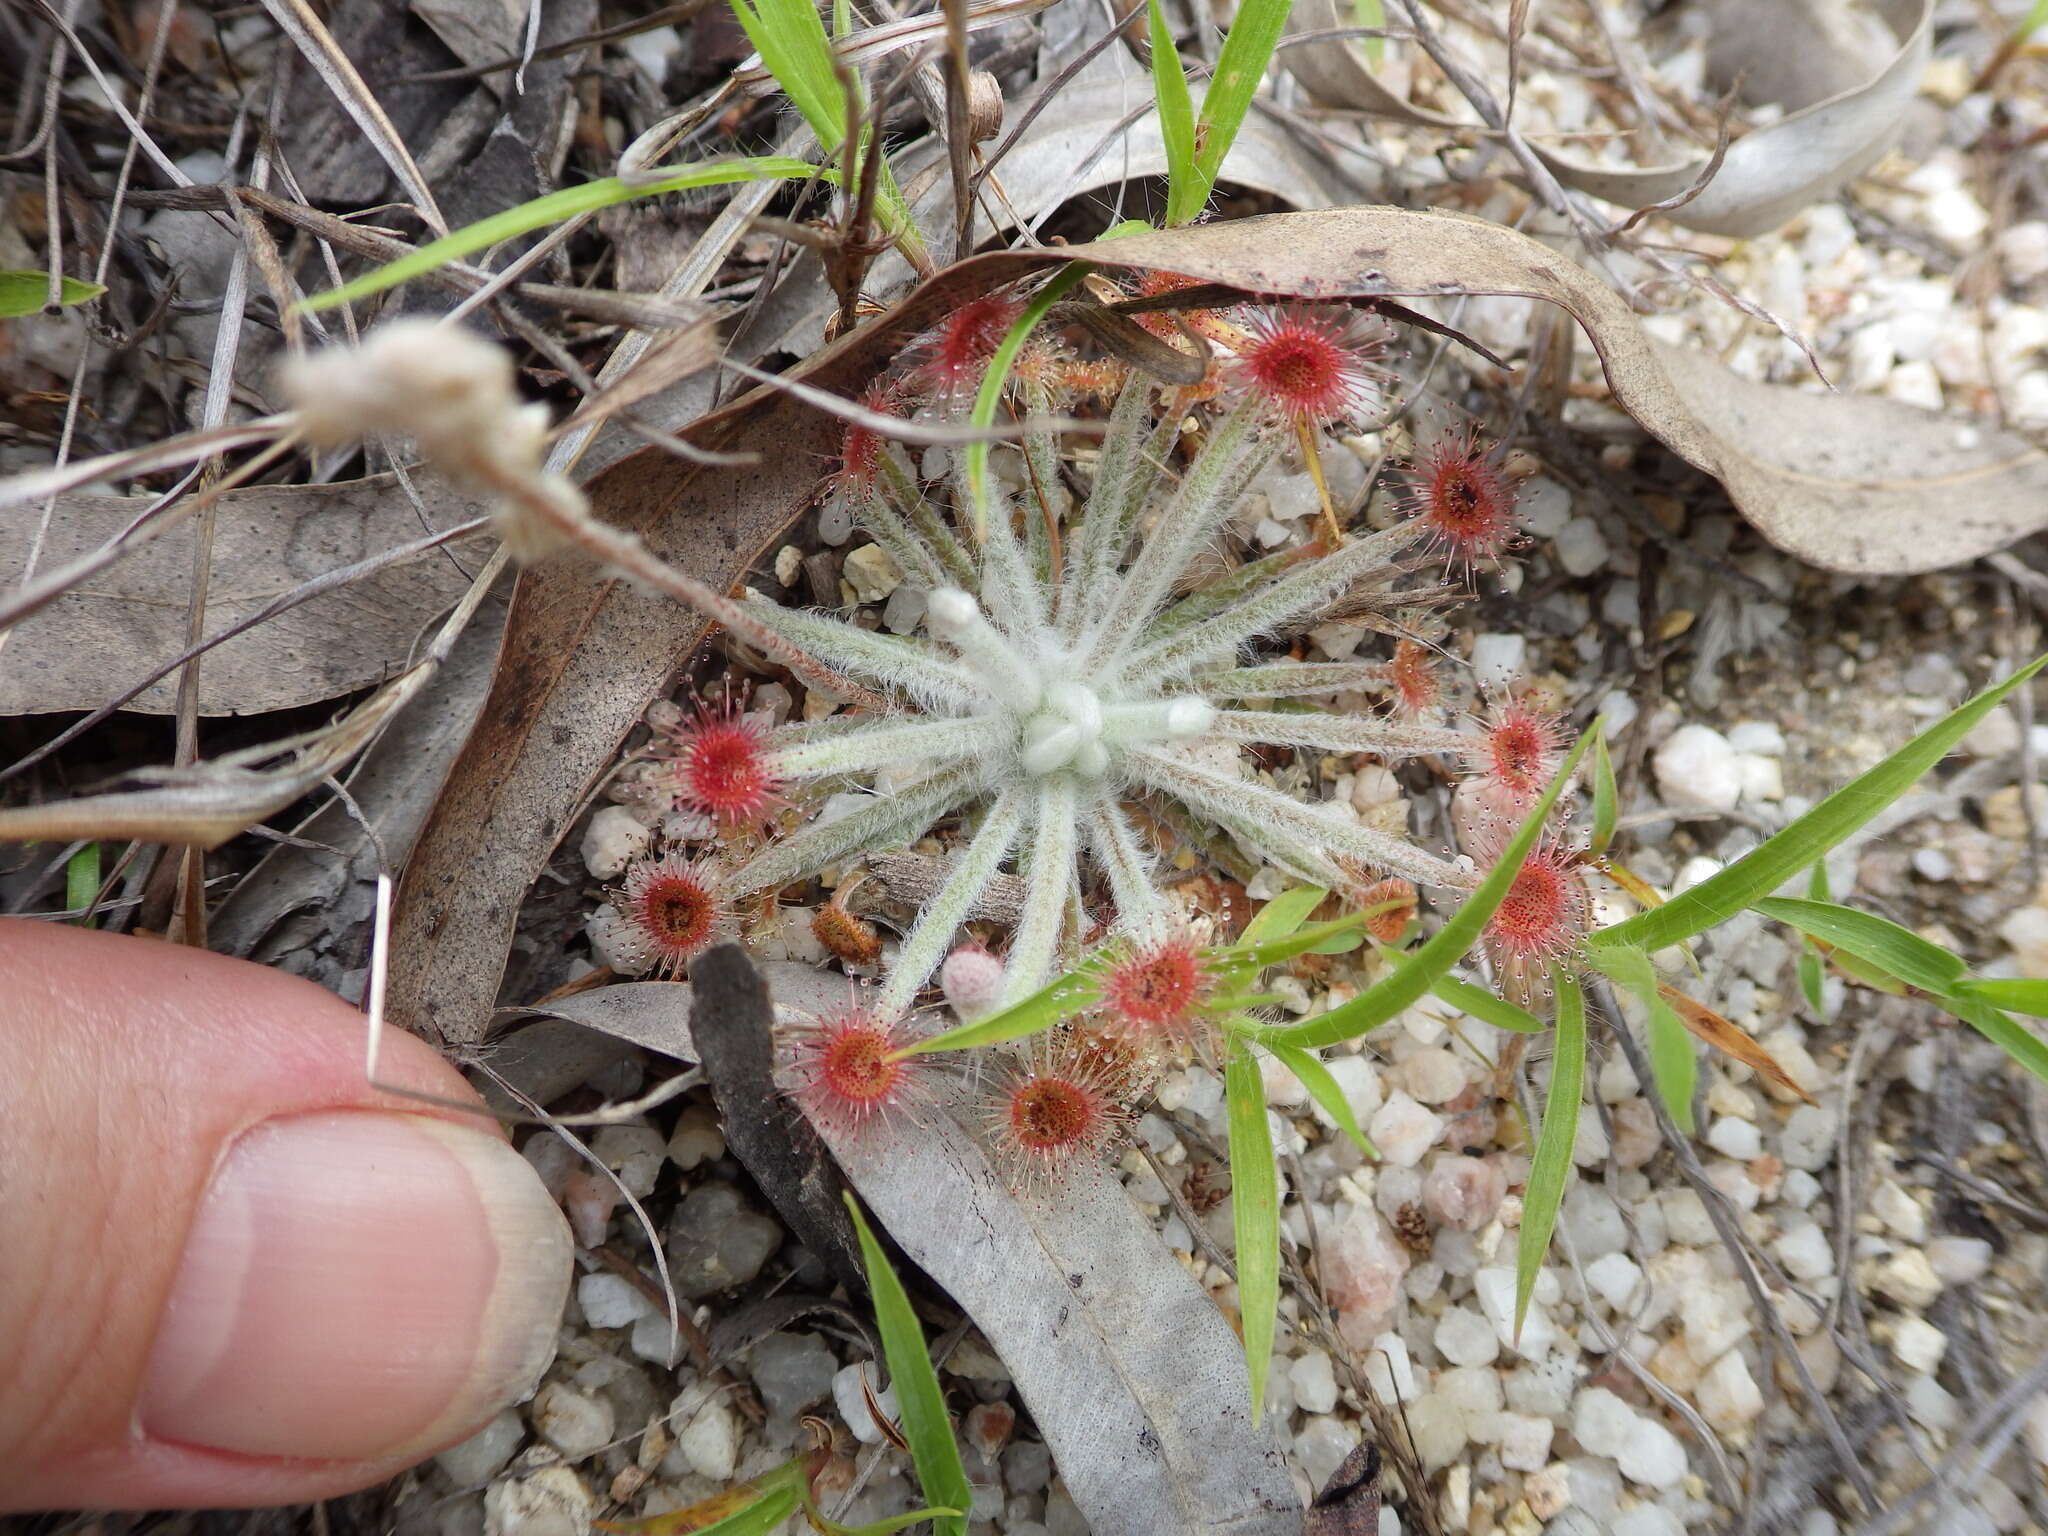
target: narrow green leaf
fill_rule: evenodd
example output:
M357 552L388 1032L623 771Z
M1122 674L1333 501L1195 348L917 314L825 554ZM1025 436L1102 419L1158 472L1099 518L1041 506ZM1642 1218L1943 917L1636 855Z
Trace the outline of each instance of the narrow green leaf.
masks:
M1190 222L1201 210L1199 170L1196 164L1194 110L1185 73L1158 0L1149 0L1148 28L1155 99L1169 171L1168 227Z
M907 1296L852 1194L845 1197L857 1230L879 1330L897 1399L901 1423L926 1498L935 1506L964 1512L972 1507L973 1497L923 1333ZM966 1536L965 1513L935 1519L934 1536Z
M1358 26L1377 30L1385 30L1386 22L1383 0L1354 0L1353 12ZM1376 69L1383 64L1385 49L1385 40L1380 37L1371 37L1363 40L1364 51L1371 66Z
M1845 949L1834 949L1827 954L1828 961L1851 979L1871 988L1896 996L1904 996L1909 989L1908 984L1881 967Z
M0 318L14 318L41 312L48 300L48 277L43 271L0 271ZM104 285L62 276L59 280L59 306L67 307L95 299L106 291Z
M1360 1127L1346 1097L1328 1067L1316 1055L1292 1045L1274 1044L1268 1046L1276 1058L1286 1065L1335 1124L1370 1158L1377 1158L1378 1154Z
M1439 979L1432 988L1434 995L1458 1008L1464 1013L1499 1028L1521 1033L1542 1033L1547 1026L1535 1015L1477 985L1449 976Z
M1260 970L1307 953L1345 953L1360 946L1364 939L1359 930L1367 920L1366 913L1356 912L1248 946L1241 940L1218 957L1227 963L1244 964ZM1340 947L1330 947L1344 940Z
M1275 1331L1279 1293L1279 1205L1277 1173L1259 1066L1242 1040L1229 1039L1225 1066L1227 1119L1240 1314L1249 1381L1252 1420L1255 1425L1261 1417Z
M833 66L831 46L822 21L810 0L732 0L733 13L778 85L797 108L828 154L838 148L846 133L847 113L844 89Z
M1820 951L1809 936L1802 935L1798 965L1798 976L1802 992L1811 1008L1825 1021L1824 965ZM1815 860L1808 883L1808 899L1825 902L1831 897L1825 860Z
M1847 951L1918 989L1945 997L1968 972L1963 958L1885 918L1832 902L1784 898L1765 898L1754 903L1756 911L1840 950Z
M1291 1026L1253 1026L1244 1032L1263 1043L1279 1042L1314 1048L1332 1044L1378 1027L1421 998L1479 941L1487 924L1519 874L1522 863L1544 829L1548 816L1590 744L1591 731L1582 735L1489 874L1441 928L1395 971L1349 1002L1303 1024Z
M768 1487L757 1500L696 1531L691 1536L767 1536L798 1510L803 1496L801 1458L795 1458L761 1480L775 1479L774 1486ZM642 1521L620 1529L641 1529L652 1522Z
M1035 993L979 1019L913 1042L907 1048L911 1054L978 1048L1028 1036L1052 1028L1090 1007L1097 997L1095 973L1085 965L1056 979Z
M66 865L66 908L87 914L98 896L101 884L101 848L99 842L87 842L73 855ZM91 915L81 915L76 921L80 926L93 927Z
M706 186L769 179L797 179L817 175L833 181L837 174L787 156L742 158L649 172L631 179L606 178L561 189L460 228L339 287L302 299L297 306L301 311L321 311L372 295L495 244L587 212L645 197Z
M1594 746L1592 826L1589 849L1593 856L1603 854L1612 842L1618 815L1618 792L1612 764L1605 738L1604 722L1596 721L1597 730Z
M1328 896L1327 889L1312 887L1298 887L1283 892L1267 901L1253 917L1232 949L1240 950L1272 940L1284 938L1296 931Z
M1572 1165L1582 1099L1587 1033L1583 990L1575 977L1562 973L1557 977L1555 1048L1548 1095L1525 1189L1518 1245L1515 1327L1517 1338L1551 1238Z
M1201 195L1196 211L1207 201L1286 26L1292 0L1242 0L1221 47L1214 74L1205 91L1194 137Z
M2048 659L2045 655L1994 687L1988 688L1736 862L1661 906L1592 934L1595 945L1633 945L1655 951L1712 928L1779 888L1889 805L1936 765L1959 740L2012 691L2032 679Z
M1967 978L1956 988L1956 996L1985 1003L1993 1007L2037 1017L2048 1018L2048 981L2033 979L1991 979Z
M1654 966L1647 952L1631 946L1604 945L1589 947L1587 962L1643 1002L1648 1012L1647 1042L1655 1084L1668 1112L1681 1130L1691 1134L1695 1127L1692 1101L1697 1081L1698 1061L1693 1039L1674 1009L1660 995Z
M1801 991L1810 1008L1825 1019L1824 967L1819 952L1809 945L1802 949L1798 961L1798 975Z
M1053 307L1093 269L1088 262L1076 261L1065 267L1038 292L1008 331L990 359L971 411L970 424L984 428L991 427L1011 370L1027 339ZM977 537L986 522L989 442L981 440L967 445L965 467L970 491L972 521Z
M1972 998L1964 997L1949 1000L1946 1004L1955 1014L2001 1048L2017 1063L2044 1083L2048 1083L2048 1046L2030 1030L1998 1009Z
M850 1526L828 1519L812 1498L805 1498L804 1507L812 1527L825 1536L889 1536L921 1522L966 1513L952 1508L930 1508L899 1514L857 1526Z

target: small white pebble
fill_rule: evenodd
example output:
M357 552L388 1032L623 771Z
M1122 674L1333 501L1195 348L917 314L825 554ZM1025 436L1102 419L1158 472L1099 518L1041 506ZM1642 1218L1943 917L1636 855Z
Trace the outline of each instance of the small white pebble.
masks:
M1736 751L1721 733L1701 724L1687 724L1674 731L1656 751L1654 767L1659 789L1666 803L1676 807L1694 807L1722 811L1733 810L1741 796L1742 782Z
M1827 1234L1817 1223L1807 1221L1782 1233L1772 1245L1772 1251L1794 1280L1813 1281L1834 1273L1834 1253Z
M1927 1250L1930 1265L1939 1279L1947 1286L1971 1284L1988 1272L1993 1257L1991 1246L1986 1240L1954 1236L1940 1236L1928 1243Z
M1338 1391L1330 1358L1323 1350L1311 1349L1295 1359L1289 1367L1289 1377L1297 1407L1310 1414L1327 1414L1336 1406Z
M1942 1282L1924 1251L1918 1248L1904 1248L1880 1265L1871 1286L1882 1295L1904 1307L1921 1310L1932 1304L1942 1289Z
M1579 515L1567 520L1554 537L1552 548L1560 566L1572 577L1588 576L1606 566L1609 555L1608 545L1598 524L1591 516Z
M706 1403L675 1438L678 1451L694 1473L716 1483L724 1483L732 1478L737 1461L738 1447L737 1430L732 1411L721 1395Z
M580 1277L577 1286L577 1298L586 1320L592 1327L606 1329L626 1327L654 1310L652 1303L623 1277L609 1272L597 1272Z
M1924 1242L1926 1230L1926 1214L1922 1207L1903 1186L1893 1179L1885 1179L1876 1186L1870 1198L1870 1209L1891 1233L1909 1243Z
M580 852L589 873L596 878L606 880L615 878L648 847L652 831L624 806L610 805L600 809L592 815L580 845Z
M1895 1358L1908 1369L1930 1374L1936 1370L1946 1350L1947 1338L1940 1330L1922 1318L1909 1315L1898 1322L1891 1343L1891 1350Z
M1728 1349L1703 1375L1694 1393L1694 1399L1702 1414L1712 1426L1725 1433L1740 1432L1762 1414L1763 1398L1739 1349Z
M1470 659L1474 680L1482 691L1491 692L1503 690L1521 674L1526 663L1527 641L1521 634L1483 633L1474 638Z
M590 1456L613 1439L615 1414L607 1398L587 1396L560 1382L545 1384L533 1400L531 1415L534 1429L570 1462Z
M1368 1136L1386 1162L1403 1167L1414 1167L1443 1132L1447 1123L1404 1092L1396 1092L1375 1113L1367 1130Z
M832 1385L833 1399L842 1420L858 1441L867 1445L879 1444L884 1438L884 1431L876 1421L869 1407L863 1381L882 1411L893 1421L897 1415L897 1402L893 1382L886 1390L876 1386L882 1372L872 1363L863 1361L845 1366L835 1373Z
M1613 1311L1620 1312L1628 1307L1635 1295L1642 1278L1641 1268L1626 1253L1614 1252L1603 1255L1586 1266L1587 1283Z
M1710 1128L1706 1140L1711 1147L1725 1156L1740 1162L1750 1162L1762 1153L1762 1140L1758 1128L1750 1121L1729 1116L1716 1120Z
M1456 1367L1477 1367L1489 1365L1499 1356L1500 1340L1493 1325L1484 1317L1468 1308L1455 1306L1446 1309L1437 1322L1431 1339L1439 1352Z

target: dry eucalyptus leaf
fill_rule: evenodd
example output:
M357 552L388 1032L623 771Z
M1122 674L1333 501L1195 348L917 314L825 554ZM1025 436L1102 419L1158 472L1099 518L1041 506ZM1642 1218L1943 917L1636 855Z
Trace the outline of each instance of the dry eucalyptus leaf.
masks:
M952 1114L936 1106L915 1123L875 1122L848 1136L824 1131L835 1158L904 1253L952 1296L998 1352L1046 1439L1066 1485L1097 1536L1301 1536L1304 1514L1283 1458L1269 1435L1251 1425L1242 1346L1214 1303L1166 1248L1107 1171L1077 1178L1057 1195L1024 1200L1012 1194ZM848 981L842 976L783 961L753 968L736 946L722 946L699 984L639 983L610 986L522 1011L575 1023L694 1064L699 1058L692 1004L748 1008L735 990L741 970L768 983L777 1017L804 1021L844 1003Z
M1054 1196L1018 1197L949 1110L972 1106L940 1105L916 1124L885 1120L849 1134L819 1127L841 1168L905 1254L950 1294L999 1353L1095 1536L1301 1536L1304 1513L1278 1445L1249 1418L1248 1382L1241 1344L1215 1304L1169 1251L1106 1169L1079 1173ZM844 1002L845 979L793 965L769 969L778 1011L809 1016Z
M186 767L144 769L124 776L137 787L42 804L0 809L0 842L67 842L80 839L131 840L214 848L308 795L358 752L422 689L438 668L424 662L374 694L328 728Z
M1698 195L1662 215L1687 228L1741 238L1764 233L1829 195L1882 158L1905 115L1930 58L1933 0L1888 0L1883 8L1895 44L1888 62L1850 88L1815 101L1809 82L1839 83L1851 41L1832 29L1812 29L1812 46L1787 45L1787 16L1774 14L1770 25L1758 25L1753 7L1720 6L1715 64L1732 75L1754 75L1759 61L1769 60L1778 100L1794 111L1731 142L1721 167ZM1444 131L1485 133L1484 126L1417 107L1382 86L1352 40L1328 39L1285 49L1281 56L1292 73L1321 101ZM1531 147L1562 184L1623 207L1637 209L1675 199L1697 183L1712 158L1705 152L1659 167L1618 168L1594 163L1531 141ZM1298 34L1351 25L1339 0L1297 0L1290 23ZM1801 9L1766 0L1772 13Z
M1574 316L1591 339L1617 404L1674 452L1722 481L1738 509L1776 546L1822 568L1862 575L1894 575L1937 569L1979 557L2048 525L2048 456L2011 432L1881 399L1816 392L1743 380L1704 354L1653 342L1629 307L1595 276L1535 240L1498 225L1452 213L1368 208L1266 216L1162 233L1142 233L1061 253L1105 264L1163 267L1256 292L1330 298L1372 295L1424 297L1466 293L1520 295L1555 302Z
M375 904L376 877L387 859L392 870L402 868L461 742L459 723L467 720L489 683L503 622L502 604L488 604L455 642L443 666L418 697L371 745L343 780L362 819L336 799L288 830L302 842L276 844L209 917L210 944L216 949L290 971L348 995L360 981Z
M310 599L207 652L200 666L199 710L202 715L254 714L318 702L377 683L406 664L421 629L460 597L494 541L482 533ZM0 715L89 710L187 650L187 606L199 523L197 518L146 544L15 626L0 652ZM301 584L422 537L421 517L390 474L329 485L242 488L223 493L216 506L205 632L220 633ZM37 565L54 570L120 536L152 499L71 492L58 497ZM33 512L0 519L0 589L13 589L19 581L40 521ZM426 477L415 477L434 526L448 527L487 510ZM163 715L176 709L176 673L149 687L125 707Z

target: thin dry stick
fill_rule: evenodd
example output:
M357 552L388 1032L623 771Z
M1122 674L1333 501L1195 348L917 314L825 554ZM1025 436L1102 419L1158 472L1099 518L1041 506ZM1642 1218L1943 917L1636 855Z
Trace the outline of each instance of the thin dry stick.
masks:
M1406 14L1418 42L1489 127L1496 130L1525 173L1541 201L1569 220L1588 254L1620 288L1622 284L1607 267L1604 251L1608 241L1517 132L1511 127L1487 85L1450 52L1422 14L1415 0L1397 0Z
M428 183L384 109L324 23L305 0L263 0L269 16L302 53L405 188L422 220L439 236L450 232Z
M974 203L969 97L970 71L967 43L967 0L942 0L946 24L945 129L954 201L955 222L953 260L963 260L971 253Z

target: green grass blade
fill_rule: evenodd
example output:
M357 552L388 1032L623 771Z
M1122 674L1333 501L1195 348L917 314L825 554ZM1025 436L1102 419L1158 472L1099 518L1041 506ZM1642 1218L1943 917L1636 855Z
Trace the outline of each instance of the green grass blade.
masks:
M1820 951L1810 938L1802 935L1798 969L1798 976L1802 992L1813 1011L1825 1021L1824 964ZM1831 898L1825 860L1815 860L1808 883L1808 900L1825 901Z
M1226 1072L1227 1119L1240 1313L1250 1389L1252 1421L1255 1425L1261 1417L1276 1325L1279 1294L1279 1205L1277 1171L1258 1064L1244 1042L1232 1038L1227 1045Z
M1286 1066L1343 1133L1349 1137L1367 1157L1377 1158L1378 1154L1359 1125L1346 1097L1326 1065L1312 1053L1291 1045L1269 1045L1268 1049Z
M101 845L97 842L87 842L73 855L66 865L66 907L82 914L76 921L81 926L91 927L94 923L88 912L98 896L101 884Z
M1547 1026L1535 1015L1477 985L1451 977L1443 977L1431 988L1434 995L1458 1008L1462 1012L1496 1027L1519 1033L1542 1033Z
M1038 991L983 1018L913 1042L908 1048L912 1054L977 1048L1022 1038L1054 1027L1094 1004L1097 994L1094 972L1085 966L1055 979Z
M1368 920L1365 912L1359 911L1247 947L1242 941L1218 957L1228 962L1261 969L1307 953L1346 953L1361 946L1364 937L1358 930Z
M1682 1131L1691 1134L1695 1128L1692 1102L1697 1082L1698 1060L1692 1037L1672 1007L1661 997L1654 966L1647 952L1631 946L1602 945L1588 949L1587 962L1642 1001L1648 1012L1647 1040L1654 1082L1669 1114Z
M1798 975L1801 991L1810 1008L1825 1021L1824 966L1818 951L1811 946L1803 946L1798 962Z
M1591 935L1597 945L1632 945L1658 950L1712 928L1769 895L1889 805L1934 767L1977 722L2015 689L2031 680L2048 659L2044 656L1969 701L1736 862L1668 902Z
M1262 1043L1279 1042L1313 1048L1330 1045L1380 1026L1428 993L1479 942L1487 923L1509 891L1526 857L1542 833L1551 811L1591 742L1590 730L1579 738L1557 773L1501 855L1494 868L1442 927L1396 970L1356 998L1305 1024L1290 1026L1256 1026L1245 1032Z
M1850 953L1914 987L1943 998L1965 977L1968 968L1961 957L1887 919L1833 902L1768 897L1755 903L1756 911L1834 947Z
M1980 1001L1993 1007L2037 1017L2048 1018L2048 981L2033 979L1990 979L1968 978L1957 987L1955 996L1964 999Z
M1384 31L1386 22L1383 0L1354 0L1353 10L1357 26ZM1378 37L1362 39L1366 57L1373 68L1377 69L1384 63L1385 39Z
M1517 1338L1550 1242L1573 1161L1583 1090L1587 1030L1583 990L1575 977L1561 974L1556 981L1557 1016L1554 1053L1549 1091L1525 1189L1516 1263L1517 1279L1515 1327Z
M1267 901L1253 917L1232 949L1238 950L1288 936L1296 931L1328 896L1328 890L1314 887L1298 887L1283 892Z
M301 311L320 311L370 296L498 243L597 209L668 192L745 181L806 178L815 175L834 180L837 174L791 157L767 156L734 159L678 168L669 176L656 172L631 179L608 178L561 189L460 228L339 287L299 301Z
M1093 269L1089 263L1078 261L1069 264L1037 293L1007 333L991 357L975 399L970 419L973 425L984 428L993 427L996 411L1011 370L1027 339L1053 307ZM977 537L986 523L989 441L978 441L967 445L965 467L970 489L972 520Z
M964 1512L934 1520L934 1536L966 1536L965 1512L972 1507L973 1497L923 1333L901 1283L889 1263L852 1194L845 1197L858 1233L880 1336L896 1393L903 1434L909 1443L924 1496L935 1506Z
M771 1491L755 1502L701 1530L696 1536L767 1536L798 1510L801 1496L797 1488L787 1487Z
M2048 1045L2031 1031L1998 1009L1978 1000L1966 996L1947 1000L1945 1006L2007 1053L2013 1060L2044 1083L2048 1083Z
M43 271L0 271L0 319L21 317L41 312L48 299L48 277ZM59 307L67 307L92 300L106 291L104 285L62 276L59 280Z
M1605 738L1604 724L1595 722L1600 727L1594 745L1592 826L1589 851L1596 856L1604 853L1612 843L1618 815L1618 792L1612 764Z
M1189 223L1201 210L1204 189L1199 185L1200 171L1196 163L1194 110L1187 79L1158 0L1148 0L1148 22L1154 92L1169 173L1168 227Z
M822 21L810 0L732 0L732 10L764 64L828 153L836 150L845 137L848 113L844 90L834 66L831 45Z
M1206 89L1194 135L1201 196L1196 211L1207 201L1286 26L1292 0L1242 0L1220 50L1215 72Z
M813 1528L827 1536L889 1536L922 1522L965 1513L951 1508L931 1508L903 1513L858 1526L849 1526L830 1520L818 1508L814 1500L805 1500L805 1510Z

